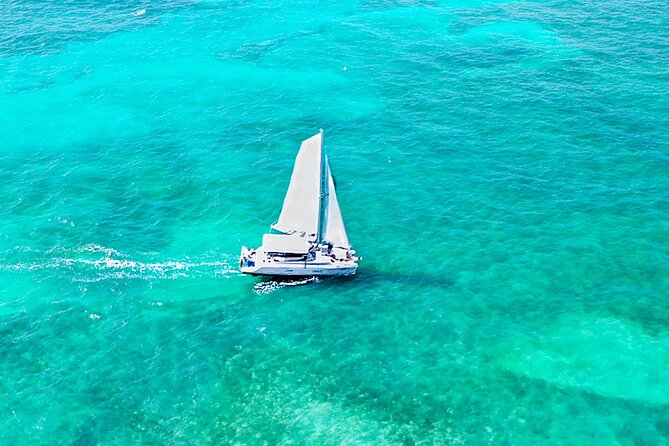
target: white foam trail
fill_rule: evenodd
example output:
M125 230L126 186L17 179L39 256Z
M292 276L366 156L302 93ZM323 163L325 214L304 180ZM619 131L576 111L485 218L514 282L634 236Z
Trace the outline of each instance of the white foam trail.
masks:
M238 273L236 256L227 255L221 260L169 260L160 262L131 260L116 250L93 244L89 244L81 247L69 250L61 248L55 248L46 252L47 258L36 251L30 251L38 254L38 258L31 262L7 263L0 263L0 270L20 271L63 270L70 276L73 282L96 282L109 279L171 279L191 277L210 277L221 276L228 277ZM86 254L102 254L102 258L85 258ZM81 257L70 255L82 253ZM57 254L49 258L48 254Z
M308 278L301 279L282 281L274 281L272 280L259 282L254 285L253 289L256 294L261 295L268 294L279 289L290 286L296 286L303 285L311 283L315 283L320 280L316 277L310 277Z

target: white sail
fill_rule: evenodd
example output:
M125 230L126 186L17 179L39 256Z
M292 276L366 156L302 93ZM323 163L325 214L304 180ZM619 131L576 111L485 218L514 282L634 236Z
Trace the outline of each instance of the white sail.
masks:
M310 240L315 240L318 230L319 218L322 135L319 133L304 141L296 158L291 180L284 201L280 216L273 228L283 233L306 233Z
M335 246L349 249L350 247L336 193L334 182L329 166L326 159L328 180L328 200L325 215L326 220L325 231L323 238L324 241L332 243Z

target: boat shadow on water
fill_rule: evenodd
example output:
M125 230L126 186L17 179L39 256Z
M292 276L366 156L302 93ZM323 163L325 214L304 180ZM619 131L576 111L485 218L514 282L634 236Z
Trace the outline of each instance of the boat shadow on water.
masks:
M389 285L426 288L433 288L446 289L454 287L456 283L455 277L442 274L433 274L416 271L405 271L401 272L393 271L385 271L369 267L362 267L353 277L363 286L369 288L375 288L380 286Z
M353 275L341 276L327 276L323 277L309 276L290 277L280 276L257 277L253 289L258 294L266 294L279 289L295 286L303 286L317 284L328 284L332 286L350 287L354 286L359 289L369 289L387 285L402 286L409 288L428 288L449 289L455 286L456 282L454 277L416 272L388 272L375 269L363 268Z
M270 276L260 277L256 277L256 282L253 287L254 292L258 294L267 294L276 290L288 287L328 283L335 281L345 283L353 280L355 276L326 276L322 277L312 276L297 276L293 277L279 276Z

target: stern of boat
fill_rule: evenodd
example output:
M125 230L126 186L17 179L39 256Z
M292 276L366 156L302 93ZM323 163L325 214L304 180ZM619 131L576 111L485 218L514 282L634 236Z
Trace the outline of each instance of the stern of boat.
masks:
M256 252L255 250L247 248L246 246L242 246L240 254L239 265L240 271L243 273L252 273L257 269L255 256Z

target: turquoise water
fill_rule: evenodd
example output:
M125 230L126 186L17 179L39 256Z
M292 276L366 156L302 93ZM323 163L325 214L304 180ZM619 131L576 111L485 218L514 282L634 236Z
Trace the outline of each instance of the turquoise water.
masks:
M10 0L0 3L0 444L64 444L389 444L545 444L668 445L669 429L669 3L636 1L349 1L345 2L103 1ZM323 128L350 240L364 258L354 279L284 283L264 282L235 272L240 245L255 245L278 214L299 142Z

